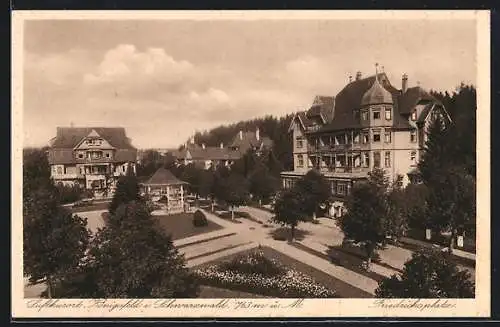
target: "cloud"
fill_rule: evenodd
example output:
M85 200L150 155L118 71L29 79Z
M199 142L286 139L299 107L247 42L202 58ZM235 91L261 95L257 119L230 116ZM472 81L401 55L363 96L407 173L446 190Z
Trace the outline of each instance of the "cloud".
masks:
M81 79L84 72L91 68L92 62L87 51L78 49L72 49L63 53L52 53L44 55L26 52L25 54L24 65L25 76L27 79L28 83L34 80L57 85L64 85L70 83L78 83Z

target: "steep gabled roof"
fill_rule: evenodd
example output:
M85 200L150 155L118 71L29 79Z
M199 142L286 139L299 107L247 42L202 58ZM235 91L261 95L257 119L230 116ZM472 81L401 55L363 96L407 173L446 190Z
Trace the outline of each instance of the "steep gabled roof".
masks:
M360 122L355 116L354 111L362 108L362 100L365 93L375 84L375 75L362 79L353 81L347 85L339 92L335 98L335 103L334 118L330 123L325 125L317 131L318 133L337 130L356 128L360 128ZM431 101L439 103L440 102L427 92L418 86L407 89L405 93L397 89L391 85L385 73L378 73L378 78L380 85L386 92L392 96L393 114L393 127L400 129L411 128L408 120L408 116L412 108L422 101ZM307 117L301 116L304 126L312 125L311 121L307 122Z
M168 170L164 168L159 168L147 181L142 184L147 185L174 185L187 184L187 183L180 180Z
M203 148L196 148L188 150L193 160L234 160L238 159L242 156L238 151L234 151L230 149L226 148L214 147L207 147Z
M118 149L135 149L132 145L129 138L126 135L125 129L121 127L57 127L57 134L51 145L52 148L74 148L82 139L86 137L94 130L97 134L110 143L110 145Z
M241 132L241 139L239 133L234 137L232 142L231 142L229 147L238 148L240 152L244 153L250 149L250 148L255 147L260 148L261 146L269 148L272 147L273 143L269 137L260 135L258 140L255 132Z
M315 98L309 110L305 114L307 118L320 117L323 121L325 123L329 122L333 119L334 115L334 105L335 101L333 96L319 96L318 94Z

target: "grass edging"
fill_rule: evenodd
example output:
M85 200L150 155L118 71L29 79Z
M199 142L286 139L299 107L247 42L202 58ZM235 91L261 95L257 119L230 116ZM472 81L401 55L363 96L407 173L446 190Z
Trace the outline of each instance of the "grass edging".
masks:
M348 261L349 265L343 264L348 260L344 260L341 262L336 262L337 260L326 254L310 248L300 243L294 243L289 244L298 249L320 258L328 261L333 264L343 267L357 273L365 276L379 282L385 278L384 276L372 271L367 271L360 267ZM358 257L344 252L338 251L347 256L355 257L355 260L360 260Z
M250 241L248 242L235 245L231 245L220 249L208 252L198 255L196 255L192 257L186 257L187 260L193 260L199 258L204 257L218 253L228 250L253 243L253 241Z
M176 246L178 249L193 245L199 244L227 237L232 236L237 234L234 232L226 234L217 236L216 236L200 240L187 243ZM180 240L182 240L181 238Z

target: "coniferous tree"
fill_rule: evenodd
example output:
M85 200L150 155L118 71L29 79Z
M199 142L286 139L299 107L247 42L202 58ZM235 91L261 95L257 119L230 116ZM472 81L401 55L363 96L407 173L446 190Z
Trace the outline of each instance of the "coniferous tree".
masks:
M440 174L445 171L451 166L453 165L452 150L452 145L450 142L449 128L446 128L444 121L438 116L431 124L427 132L428 137L424 149L421 160L420 160L418 165L421 177L424 183L428 185L432 182L435 176Z
M47 296L52 298L59 295L54 293L55 287L64 279L78 268L87 248L90 233L86 227L86 220L75 215L61 205L59 195L50 178L50 172L44 150L36 150L25 155L23 163L23 248L24 274L32 283L43 281L48 285Z
M150 214L145 205L141 202L132 201L121 205L115 211L113 220L116 224L107 226L98 232L89 251L89 270L93 272L96 293L108 298L167 298L196 297L198 292L198 286L195 280L185 265L184 257L178 253L172 242L170 236L166 235Z
M450 232L449 248L449 252L452 253L456 236L463 231L465 227L475 220L476 212L476 207L475 190L476 186L474 178L466 173L464 168L460 167L454 167L436 177L427 196L427 208L426 212L430 224L436 231L443 232Z
M112 217L115 211L121 204L125 204L132 201L138 201L142 200L140 193L140 187L137 178L129 167L125 176L121 176L117 183L117 186L113 197L111 202L109 206L109 212Z

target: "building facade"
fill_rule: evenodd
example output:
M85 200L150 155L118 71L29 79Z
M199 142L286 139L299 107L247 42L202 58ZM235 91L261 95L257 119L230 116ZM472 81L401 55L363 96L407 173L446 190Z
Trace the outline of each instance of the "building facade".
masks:
M119 177L126 174L129 168L134 175L136 170L137 149L132 146L130 139L126 137L125 128L108 128L98 127L92 128L58 127L56 137L51 140L48 152L48 159L51 170L51 176L56 184L73 185L78 185L83 188L93 191L95 196L104 195L111 196L116 188L116 183Z
M392 182L398 175L402 176L404 185L411 182L426 140L426 131L433 118L439 115L443 118L449 120L449 116L442 104L419 86L408 88L408 76L403 74L401 89L395 88L390 82L386 73L377 73L364 79L359 72L355 80L348 83L335 97L317 96L309 110L297 114L292 121L289 131L293 134L293 152L294 170L281 173L284 188L289 188L311 169L317 169L326 177L331 186L333 202L328 213L334 218L343 214L345 197L349 194L354 183L367 179L369 172L375 168L383 168Z

